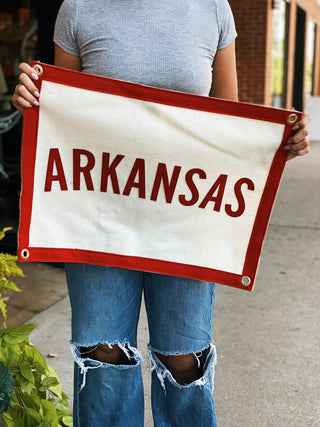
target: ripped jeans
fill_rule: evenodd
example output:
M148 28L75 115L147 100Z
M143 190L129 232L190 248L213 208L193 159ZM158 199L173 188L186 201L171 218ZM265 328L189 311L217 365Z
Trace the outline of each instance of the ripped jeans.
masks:
M149 354L152 377L152 408L155 427L213 427L217 425L213 398L213 380L216 355L211 335L215 289L215 284L195 280L138 271L83 264L67 264L66 265L67 280L72 311L72 338L71 342L75 359L74 392L74 427L144 427L144 401L141 369L142 357L137 348L137 330L142 294L144 293L150 335ZM201 371L201 377L187 385L182 385L175 380L171 373L160 360L161 356L184 355L194 353ZM119 346L127 356L128 363L115 365L93 360L86 349L96 346L100 343Z

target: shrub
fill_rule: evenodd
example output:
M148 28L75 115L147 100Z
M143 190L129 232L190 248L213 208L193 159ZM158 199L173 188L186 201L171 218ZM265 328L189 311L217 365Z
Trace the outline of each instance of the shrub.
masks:
M9 427L33 427L42 426L53 427L60 426L65 427L73 425L72 416L68 406L68 397L63 393L61 384L55 371L47 365L46 360L36 347L29 342L29 335L36 325L22 325L6 328L7 313L5 301L2 292L8 290L21 291L9 278L13 276L23 276L23 272L16 264L17 258L11 255L0 253L0 310L3 320L4 329L0 329L0 409L5 425ZM9 229L5 228L0 233L0 241Z

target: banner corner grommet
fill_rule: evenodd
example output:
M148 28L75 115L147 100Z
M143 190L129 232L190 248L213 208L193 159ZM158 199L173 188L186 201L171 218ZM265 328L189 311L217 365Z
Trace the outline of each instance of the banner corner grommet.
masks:
M43 73L43 68L40 64L36 63L32 68L33 68L38 76L41 76Z
M287 123L290 124L294 124L298 119L298 115L295 113L290 114L287 118Z
M30 256L30 253L28 249L24 248L25 249L22 249L20 253L22 260L28 260Z
M241 284L246 287L248 287L251 283L251 278L248 276L242 276L241 279Z

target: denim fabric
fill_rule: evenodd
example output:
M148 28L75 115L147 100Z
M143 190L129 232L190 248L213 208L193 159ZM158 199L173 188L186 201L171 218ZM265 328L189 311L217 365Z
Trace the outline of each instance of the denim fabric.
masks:
M152 406L155 427L189 427L199 426L213 427L217 426L213 398L213 378L216 355L211 336L215 290L215 284L189 279L138 271L83 264L66 264L67 280L72 311L72 344L75 361L74 402L74 426L87 427L121 427L125 426L144 427L143 388L141 374L142 355L137 349L137 327L143 291L147 311L150 337L149 354L152 376ZM156 354L170 355L194 353L203 372L203 377L184 387L177 383L171 374L158 358ZM83 351L83 347L95 346L100 343L120 345L130 361L128 365L113 365L92 360Z
M152 373L152 400L153 414L156 427L182 427L209 426L217 426L214 404L212 396L213 380L213 370L215 362L215 349L211 346L206 352L206 358L204 362L202 378L187 386L182 386L177 383L169 372L157 357L153 354L152 359L154 366Z

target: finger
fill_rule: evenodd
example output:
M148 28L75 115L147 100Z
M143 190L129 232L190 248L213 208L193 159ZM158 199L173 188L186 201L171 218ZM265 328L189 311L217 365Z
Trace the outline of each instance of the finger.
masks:
M36 89L32 94L30 90L34 91L33 90L32 86L28 88L27 86L23 84L19 84L16 88L15 93L18 97L18 102L25 104L26 103L22 101L26 101L32 105L37 106L39 106L38 97L39 99L39 94Z
M38 76L34 69L28 64L26 63L21 63L19 66L19 68L22 72L23 73L27 74L32 80L38 80Z
M309 153L310 151L309 147L305 148L304 150L300 150L294 153L289 152L287 160L291 160L295 158L303 156Z
M300 141L296 143L288 141L288 142L284 148L290 151L298 151L305 148L306 147L310 145L308 138L305 138Z
M292 134L290 138L288 139L292 139L295 142L297 142L305 136L309 135L308 134L308 130L306 128L309 123L310 123L311 119L310 115L306 114L303 114L300 120L293 126L292 130Z
M288 150L290 155L294 156L293 157L297 156L301 156L305 154L309 153L310 149L310 148L309 144L305 144L303 145L298 147L292 148L291 146L289 150Z
M297 143L303 140L308 136L309 132L307 128L306 127L302 127L304 128L301 128L293 135L288 138L288 143Z
M305 113L301 116L301 117L299 121L295 123L295 124L292 129L292 131L297 131L295 130L301 129L307 127L307 126L311 121L312 120L310 115Z
M27 63L22 63L18 66L22 72L19 77L19 83L16 87L14 93L12 97L12 102L16 109L23 115L25 108L30 108L34 105L35 107L39 105L38 99L40 95L37 87L34 82L38 80L38 76L34 69Z
M311 121L311 117L307 114L303 114L301 118L295 125L291 130L295 133L289 137L286 144L284 148L289 151L288 160L290 160L299 156L302 156L309 153L310 149L309 145L309 141L307 137L309 133L306 127Z
M32 107L32 103L31 103L26 99L16 93L14 93L14 95L12 97L12 102L16 109L17 108L20 113L26 108L30 108Z
M296 155L302 155L307 153L309 149L310 145L309 139L306 137L305 137L297 142L294 142L289 139L284 147L284 149L288 150L291 154Z
M304 128L305 127L309 124L311 120L311 116L308 114L303 114L300 120L300 121L297 122L296 125L297 126L300 128Z
M38 106L40 105L36 98L31 95L23 85L19 86L19 93L15 93L12 98L12 102L13 104L17 109L22 108L29 108L33 106Z
M16 93L18 93L22 97L25 93L24 89L23 91L23 86L27 89L32 96L38 98L39 96L38 88L37 87L34 83L30 76L25 73L21 73L19 77L20 85L16 89Z

